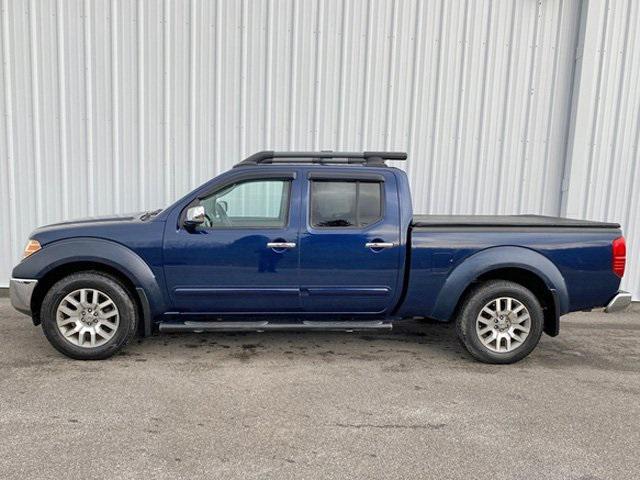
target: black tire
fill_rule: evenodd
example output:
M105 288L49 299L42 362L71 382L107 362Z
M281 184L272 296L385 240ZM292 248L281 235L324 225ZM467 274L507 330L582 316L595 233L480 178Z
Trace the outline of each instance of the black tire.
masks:
M522 360L536 347L543 331L544 317L540 302L532 292L520 284L502 280L491 280L477 286L466 296L460 308L456 323L456 328L459 340L471 355L481 362L495 364L510 364ZM483 344L476 330L476 319L485 305L498 297L512 297L524 305L528 310L531 321L528 335L521 344L511 351L507 352L495 352Z
M79 360L96 360L105 359L112 356L127 344L135 334L137 330L138 314L133 298L119 280L107 274L97 271L86 271L69 275L61 279L50 288L43 299L40 312L43 331L46 337L53 347L68 357ZM119 314L119 323L114 335L103 345L92 347L84 347L75 345L65 338L57 325L56 317L59 304L68 294L82 288L90 288L98 290L108 295L116 306Z

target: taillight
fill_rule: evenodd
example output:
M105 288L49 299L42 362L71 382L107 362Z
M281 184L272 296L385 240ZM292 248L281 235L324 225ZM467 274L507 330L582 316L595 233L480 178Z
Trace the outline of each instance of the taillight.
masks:
M612 269L615 274L619 277L623 276L625 271L626 255L626 246L624 237L620 237L615 239L612 243Z

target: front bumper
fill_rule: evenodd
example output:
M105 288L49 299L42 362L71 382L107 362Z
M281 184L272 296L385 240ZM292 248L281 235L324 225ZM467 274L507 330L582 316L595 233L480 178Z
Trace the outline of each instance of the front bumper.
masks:
M38 282L38 280L28 279L10 278L10 298L12 306L18 311L31 316L31 300L33 292Z
M610 313L622 310L629 306L632 300L632 294L624 291L619 291L612 299L605 308L605 313Z

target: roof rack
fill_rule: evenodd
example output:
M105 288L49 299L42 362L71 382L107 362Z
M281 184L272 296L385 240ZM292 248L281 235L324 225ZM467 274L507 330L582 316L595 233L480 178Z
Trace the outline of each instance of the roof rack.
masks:
M407 159L407 154L403 152L337 152L331 151L309 152L281 151L260 151L248 157L233 167L280 163L329 164L358 164L366 166L386 166L385 160L394 160L403 161Z

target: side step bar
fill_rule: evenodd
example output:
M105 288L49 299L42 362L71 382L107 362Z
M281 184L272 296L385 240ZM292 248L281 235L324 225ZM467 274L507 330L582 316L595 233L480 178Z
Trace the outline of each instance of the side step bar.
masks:
M275 323L267 321L217 322L186 321L181 323L165 322L159 324L159 330L162 332L193 332L197 333L208 332L279 331L345 331L349 332L367 330L388 330L392 329L392 324L387 322L377 321L337 321L333 322L325 321L304 321L300 323Z

